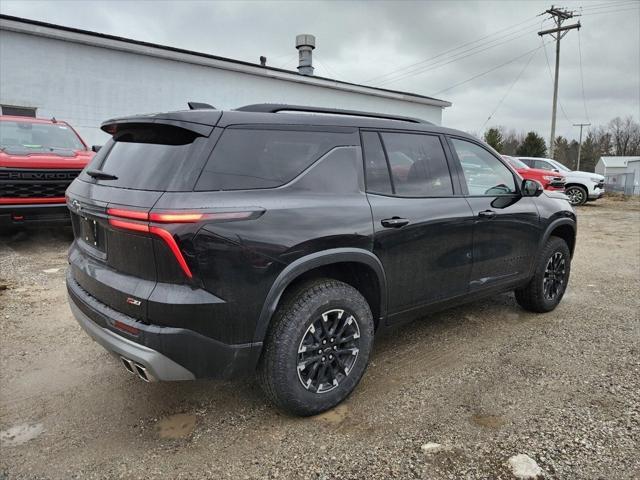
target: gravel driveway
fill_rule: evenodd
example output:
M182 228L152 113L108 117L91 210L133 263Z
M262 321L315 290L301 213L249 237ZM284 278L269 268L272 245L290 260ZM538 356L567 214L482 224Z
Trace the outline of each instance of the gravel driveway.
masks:
M640 475L640 203L606 199L580 208L578 241L569 288L557 311L542 315L528 313L519 308L510 293L431 316L376 340L373 362L355 393L342 405L322 416L306 419L288 417L271 408L252 379L230 382L206 381L146 384L127 374L101 347L91 341L74 321L67 306L64 279L69 232L51 230L0 238L0 479L90 478L261 478L413 478L436 479L514 478L508 458L525 453L539 465L546 478L633 479Z

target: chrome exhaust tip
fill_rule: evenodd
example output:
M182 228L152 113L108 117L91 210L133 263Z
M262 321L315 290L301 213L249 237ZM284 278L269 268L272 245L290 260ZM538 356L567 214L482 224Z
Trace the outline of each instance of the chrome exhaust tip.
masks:
M149 383L156 381L155 377L148 371L146 367L131 360L123 356L119 356L123 365L128 372L133 375L137 375L142 381Z
M126 358L121 356L120 358L126 370L131 374L136 375L135 364L130 360Z
M149 373L145 367L139 364L135 363L134 365L137 374L140 379L148 383L154 382L155 378Z

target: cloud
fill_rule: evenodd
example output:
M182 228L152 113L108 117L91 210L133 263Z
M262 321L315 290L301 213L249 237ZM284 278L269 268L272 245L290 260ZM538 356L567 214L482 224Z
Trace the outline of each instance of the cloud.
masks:
M359 83L390 74L372 81L372 85L430 95L489 70L541 45L537 32L545 16L535 17L551 5L540 1L520 1L292 2L117 1L21 1L3 0L0 7L2 13L255 62L261 54L267 56L269 65L292 69L296 68L295 34L312 32L317 38L315 57L316 74ZM581 84L579 44L581 48L588 119L594 124L604 124L615 116L640 115L640 3L632 0L613 0L609 2L569 1L562 5L578 11L584 6L581 31L571 30L561 42L560 100L567 118L559 108L557 133L575 139L579 130L570 124L586 120ZM548 138L551 112L552 81L543 51L539 49L487 126L502 125L524 131L535 130ZM444 112L444 123L451 127L478 132L530 58L526 56L438 96L455 104ZM554 45L549 44L547 52L552 69L555 56ZM464 43L470 43L456 51L448 51ZM439 55L428 63L423 60ZM480 42L473 41L492 34Z

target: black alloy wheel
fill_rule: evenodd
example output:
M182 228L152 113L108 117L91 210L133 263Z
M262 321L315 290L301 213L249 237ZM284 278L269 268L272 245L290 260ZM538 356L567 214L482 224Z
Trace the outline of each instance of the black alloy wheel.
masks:
M571 262L571 252L565 240L559 237L551 236L540 253L535 265L534 274L526 285L515 290L516 301L525 309L534 312L542 313L552 311L562 299L566 291L570 276Z
M320 317L310 324L303 336L298 349L297 375L300 381L307 390L320 394L328 392L338 387L343 380L349 375L358 359L360 348L360 330L356 317L343 309L333 309L322 313Z
M369 304L359 291L351 285L330 278L316 278L299 284L285 294L275 314L266 337L260 362L258 366L258 379L268 398L279 408L291 414L307 416L314 415L334 407L347 398L355 388L366 370L374 339L374 319Z
M566 261L563 252L557 251L548 260L543 279L543 292L546 299L551 301L555 299L562 290L563 292L566 274Z

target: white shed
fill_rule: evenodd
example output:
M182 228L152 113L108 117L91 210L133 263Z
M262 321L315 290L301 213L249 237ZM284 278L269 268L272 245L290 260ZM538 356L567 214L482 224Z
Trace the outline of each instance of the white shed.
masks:
M635 195L640 195L640 157L635 157L635 159L629 160L627 166L627 175L633 175L633 179L629 181L631 181L633 185L633 189L632 194Z
M638 156L601 156L595 167L595 172L603 176L626 173L628 161L640 159Z
M0 107L5 115L18 113L42 117L53 117L70 122L89 144L102 144L108 136L98 129L103 120L131 114L185 109L188 101L209 103L219 109L230 109L253 103L281 103L376 112L421 118L441 125L443 108L451 106L450 102L416 94L377 88L309 75L314 70L310 64L315 40L312 36L299 36L296 47L301 51L299 72L287 70L217 56L4 15L0 15ZM299 41L305 40L314 44L305 48ZM292 31L292 52L294 36Z

